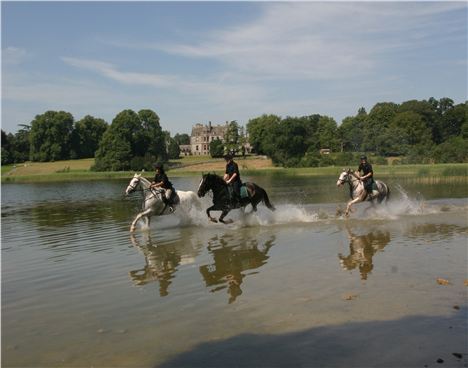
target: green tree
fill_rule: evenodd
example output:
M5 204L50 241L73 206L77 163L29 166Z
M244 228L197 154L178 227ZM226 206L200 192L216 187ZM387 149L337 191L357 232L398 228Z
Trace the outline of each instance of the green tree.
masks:
M114 171L127 170L131 168L132 153L130 142L126 140L123 136L117 134L107 133L110 130L107 130L104 135L97 152L96 153L96 157L95 164L92 169L96 171Z
M447 163L464 162L468 162L468 140L460 136L451 138L439 145L434 148L432 155L436 163Z
M167 155L165 136L159 124L159 118L156 113L150 110L141 110L138 114L131 110L123 110L113 119L112 123L105 132L96 153L96 162L94 169L99 171L114 170L143 169L151 169L153 161L167 161Z
M290 167L299 165L302 158L310 146L309 136L312 132L309 128L310 120L306 117L300 118L288 117L280 121L278 125L273 126L268 132L263 143L263 146L267 155L271 157L273 162L277 164Z
M173 138L169 138L168 149L168 158L171 159L178 159L180 156L180 150L179 145L175 139Z
M189 135L184 133L182 134L177 133L174 137L174 139L177 143L179 145L189 145L190 143L190 137Z
M94 157L104 133L108 127L108 124L102 119L98 119L88 115L76 123L72 135L72 145L71 158L90 158Z
M51 161L67 159L70 157L71 137L74 121L73 117L70 113L62 111L48 111L41 115L37 115L31 123L31 129L29 133L30 145L30 158L34 161Z
M386 136L388 141L388 146L389 152L384 152L384 154L390 154L405 155L409 153L413 147L417 145L419 146L430 147L432 142L431 137L431 131L427 126L422 116L416 112L408 111L406 112L398 113L392 120L387 130Z
M452 137L457 136L461 134L463 125L466 123L468 114L468 102L463 104L459 104L447 109L442 116L440 120L440 133L441 141L444 141Z
M218 138L217 138L212 141L211 141L209 146L210 152L211 157L216 158L222 157L224 153L224 145L222 141Z
M364 134L363 134L365 122L367 117L367 114L364 108L361 107L355 117L347 117L343 119L342 124L338 127L337 134L340 140L340 146L343 151L352 151L356 152L362 150L362 146Z
M426 126L430 129L431 133L431 140L437 143L441 141L441 116L442 116L438 101L434 102L427 101L410 100L402 103L399 107L398 112L402 113L405 112L411 112L419 114L423 120Z
M140 156L144 156L147 152L152 156L162 161L167 161L167 152L164 135L159 120L160 122L159 116L154 111L147 109L138 111L139 122L136 135L135 143L136 147L133 147L135 155Z
M317 133L319 142L321 148L328 148L335 152L340 150L340 141L338 135L337 125L334 119L326 116L321 116L319 120L319 124Z
M12 144L13 136L10 132L8 135L5 131L1 130L1 164L4 165L9 164L13 162L13 158L11 153L12 149Z
M232 121L228 124L228 128L225 134L224 139L225 143L225 147L228 151L233 152L237 152L239 148L239 126L237 122L236 121Z
M382 154L388 151L388 137L382 134L388 127L391 121L398 111L398 104L386 102L384 103L377 103L371 110L367 116L364 123L362 150L367 152L372 151Z
M30 125L20 124L21 128L13 137L12 142L11 153L12 159L14 163L24 162L29 160L30 150L30 138L29 140Z
M247 124L247 130L249 137L249 141L252 147L254 152L258 154L266 154L264 144L267 138L269 131L274 128L280 123L281 119L279 116L273 115L264 115L250 120Z

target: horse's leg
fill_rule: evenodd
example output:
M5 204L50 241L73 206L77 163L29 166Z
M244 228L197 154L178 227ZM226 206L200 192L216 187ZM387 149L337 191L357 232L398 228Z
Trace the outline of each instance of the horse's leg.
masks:
M361 201L361 197L357 197L359 198L354 199L349 202L348 203L346 208L345 215L346 217L349 216L349 212L352 211L351 208L352 205Z
M146 226L149 230L150 227L151 217L148 215L146 217L145 215Z
M210 212L215 209L215 208L214 204L213 206L209 207L206 211L208 218L209 216L210 221L217 223L218 222L215 218L211 217Z
M147 210L140 212L135 218L131 225L130 230L131 232L135 231L137 222L144 216L148 216L148 214L150 214L152 210L151 209L147 209Z
M260 204L261 199L259 198L252 198L251 204L252 206L252 212L257 212L257 206L259 202Z
M224 221L224 217L228 214L230 210L228 209L224 209L223 208L222 213L219 219L219 222L226 224L229 224L233 222L233 220L231 219Z
M143 213L139 213L135 218L130 227L130 232L134 232L135 231L137 222L138 222L143 215L141 214Z

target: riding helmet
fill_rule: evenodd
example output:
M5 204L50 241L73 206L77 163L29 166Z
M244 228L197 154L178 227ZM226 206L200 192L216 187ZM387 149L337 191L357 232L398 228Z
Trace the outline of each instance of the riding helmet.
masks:
M367 160L367 156L363 155L359 158L362 160Z

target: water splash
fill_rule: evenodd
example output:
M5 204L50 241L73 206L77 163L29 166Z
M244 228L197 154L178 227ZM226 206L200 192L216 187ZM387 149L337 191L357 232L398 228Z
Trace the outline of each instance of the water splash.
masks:
M276 211L272 212L260 203L257 212L251 213L251 206L247 206L244 212L238 209L230 212L226 218L234 221L228 226L232 228L264 226L288 225L335 221L345 221L344 213L345 203L339 204L294 204L285 203L276 205ZM417 216L435 214L451 211L460 210L460 205L452 206L442 203L429 202L419 193L413 197L400 185L394 185L393 190L393 195L388 203L376 204L372 207L369 202L354 205L354 211L348 219L359 220L395 220L400 219L404 216ZM196 226L205 228L226 227L226 224L210 222L206 214L206 209L212 205L212 198L202 198L200 202L189 208L180 208L176 211L175 216L164 216L153 220L162 227L189 227ZM221 215L221 211L213 211L212 216L217 219ZM466 204L462 209L466 209Z
M376 204L372 207L369 203L365 204L361 204L360 210L356 211L358 213L354 217L369 219L388 219L395 220L404 216L413 215L424 215L442 212L440 206L435 206L428 203L424 198L421 193L417 193L415 198L410 197L409 193L400 185L398 184L393 186L394 192L397 191L397 196L393 195L389 202L380 204Z

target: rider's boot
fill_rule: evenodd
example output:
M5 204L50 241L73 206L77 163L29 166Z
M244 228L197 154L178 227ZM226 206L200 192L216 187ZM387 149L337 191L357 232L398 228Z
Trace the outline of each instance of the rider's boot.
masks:
M173 213L174 211L174 209L170 200L164 195L162 197L164 203L166 207L168 207L170 212Z

